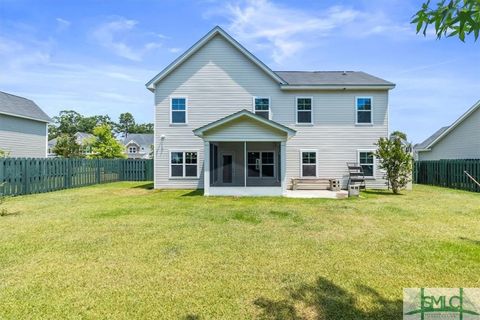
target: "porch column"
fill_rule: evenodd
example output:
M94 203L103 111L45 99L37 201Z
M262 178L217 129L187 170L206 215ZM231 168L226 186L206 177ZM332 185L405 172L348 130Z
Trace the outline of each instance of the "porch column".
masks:
M247 185L247 143L248 142L244 141L244 186L246 189Z
M207 196L209 195L210 179L210 142L208 141L204 141L204 195Z
M281 174L281 180L280 178L281 183L282 191L285 192L287 184L286 186L286 141L282 141L280 144L280 150Z

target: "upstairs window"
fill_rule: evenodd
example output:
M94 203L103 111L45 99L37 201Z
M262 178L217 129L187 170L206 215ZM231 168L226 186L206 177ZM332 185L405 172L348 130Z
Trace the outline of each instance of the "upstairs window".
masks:
M270 100L269 98L255 97L254 100L254 113L267 119L270 119Z
M372 124L372 99L368 97L362 97L356 99L356 123L359 124Z
M178 178L196 178L198 175L198 165L197 152L193 152L175 151L176 152L171 152L170 157L170 173L171 177Z
M172 98L171 101L171 123L174 124L186 124L187 122L187 99L185 98Z
M128 149L128 153L136 153L137 151L137 147L133 146L130 146Z
M374 153L373 151L360 151L359 154L359 165L362 167L364 174L365 177L374 177L374 164L375 160Z
M311 124L313 119L312 114L312 98L305 98L301 97L303 98L297 98L296 101L297 123L300 124Z

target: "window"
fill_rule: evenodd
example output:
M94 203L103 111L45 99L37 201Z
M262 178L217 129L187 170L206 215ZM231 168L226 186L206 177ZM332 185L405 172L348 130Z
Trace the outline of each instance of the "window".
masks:
M170 173L171 177L184 178L188 178L192 177L196 178L198 174L198 165L197 152L193 152L175 151L176 152L171 152L170 157Z
M374 177L374 163L375 159L373 151L360 151L358 156L359 160L359 165L362 167L364 174L365 177Z
M137 148L134 146L132 146L128 148L128 153L135 153L137 152Z
M312 98L297 98L296 101L297 123L300 124L311 124L313 119L312 114Z
M171 101L171 123L174 124L186 124L187 122L187 99L185 98L172 98Z
M302 177L316 177L317 175L317 170L316 151L302 151L301 154L301 166L301 173Z
M255 97L254 100L254 113L267 119L271 118L270 117L270 99L268 98L259 98Z
M356 101L356 123L359 124L372 124L372 98L363 97L361 98L357 98Z
M275 157L274 152L248 152L247 157L248 177L254 177L273 178L275 175Z

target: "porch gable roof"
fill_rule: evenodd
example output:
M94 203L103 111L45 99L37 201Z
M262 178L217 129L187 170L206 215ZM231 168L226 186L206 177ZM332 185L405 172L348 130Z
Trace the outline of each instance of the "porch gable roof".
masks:
M210 130L223 126L229 123L234 122L243 118L256 122L259 124L281 131L285 133L288 139L292 137L296 134L296 130L290 128L272 120L266 119L247 110L245 109L239 111L225 117L217 120L198 128L193 130L193 133L197 136L203 138L205 133Z

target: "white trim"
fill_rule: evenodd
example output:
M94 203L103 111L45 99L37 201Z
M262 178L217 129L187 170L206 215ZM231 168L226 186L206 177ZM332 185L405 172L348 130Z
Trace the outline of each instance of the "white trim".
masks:
M169 114L170 120L169 124L172 126L183 126L188 125L188 108L189 110L188 103L188 96L179 96L171 95L173 96L169 96L170 101L170 105ZM183 123L174 123L172 122L173 116L172 117L173 113L172 107L173 99L185 99L185 122ZM180 111L175 111L178 112Z
M277 172L278 170L276 158L276 154L275 150L247 150L246 159L247 166L252 164L248 164L248 153L251 152L256 152L260 153L260 161L259 166L260 170L259 174L261 174L257 177L254 177L248 176L248 167L247 170L247 178L250 179L258 179L262 180L263 179L276 179L277 177ZM273 158L274 176L272 177L263 177L262 166L263 164L261 160L262 158L262 153L273 153ZM273 165L271 164L265 164L268 165Z
M374 108L373 97L369 96L356 96L355 99L354 103L355 111L355 125L359 125L361 126L363 125L370 126L374 124L373 118L374 114ZM358 120L358 100L361 99L370 99L371 110L370 111L370 122L366 123L359 123ZM361 111L364 112L366 111Z
M30 120L32 120L45 123L52 123L52 121L45 120L32 117L30 117L22 115L15 114L2 111L0 111L0 115L1 114L14 117L22 118Z
M200 154L198 149L170 149L169 152L168 167L169 165L169 179L174 180L194 180L199 179L200 174L199 157ZM171 165L172 167L171 158L171 154L175 152L179 153L183 153L183 164L182 162L183 170L183 175L182 177L172 176L171 171ZM190 176L185 176L186 172L185 168L186 164L186 160L185 153L187 153L188 152L193 152L197 153L197 171L196 169L197 174L196 177Z
M232 186L218 186L216 187L210 187L208 195L211 196L282 196L284 192L283 188L280 186L255 186L257 187L245 186L238 187Z
M335 84L327 85L295 85L281 84L280 86L281 90L326 90L324 91L339 90L345 91L352 90L389 90L395 88L395 85L346 85L342 84L334 85Z
M217 34L223 36L226 40L243 54L256 65L265 72L273 79L280 84L286 84L286 82L261 61L246 49L220 27L216 26L185 52L164 69L146 84L146 87L153 92L158 82L164 78L196 52L208 42L216 36Z
M313 108L314 110L313 103L313 96L296 96L295 99L295 124L298 125L313 125L314 123L314 113ZM307 123L307 122L298 123L298 99L311 99L311 121ZM304 112L306 111L301 111Z
M318 166L319 161L318 156L318 150L316 149L300 149L299 152L300 160L299 158L300 169L299 167L300 172L299 176L302 178L312 178L311 176L303 176L303 152L314 152L315 154L315 175L314 179L318 177L318 170L319 164Z
M430 151L433 146L440 140L445 136L447 135L454 129L459 125L472 114L479 108L480 108L480 100L475 104L461 116L448 128L434 140L428 145L423 149L416 151Z
M268 99L268 107L269 105L268 112L268 120L271 120L272 118L272 110L271 112L272 107L271 98L268 96L253 96L252 99L252 113L256 115L256 111L255 99ZM259 112L266 112L263 110L259 110Z
M376 179L377 167L377 160L375 154L376 150L374 149L357 149L357 162L361 167L360 158L360 153L365 152L370 152L374 154L373 157L373 175L371 176L365 176L365 179L369 180L373 180Z

